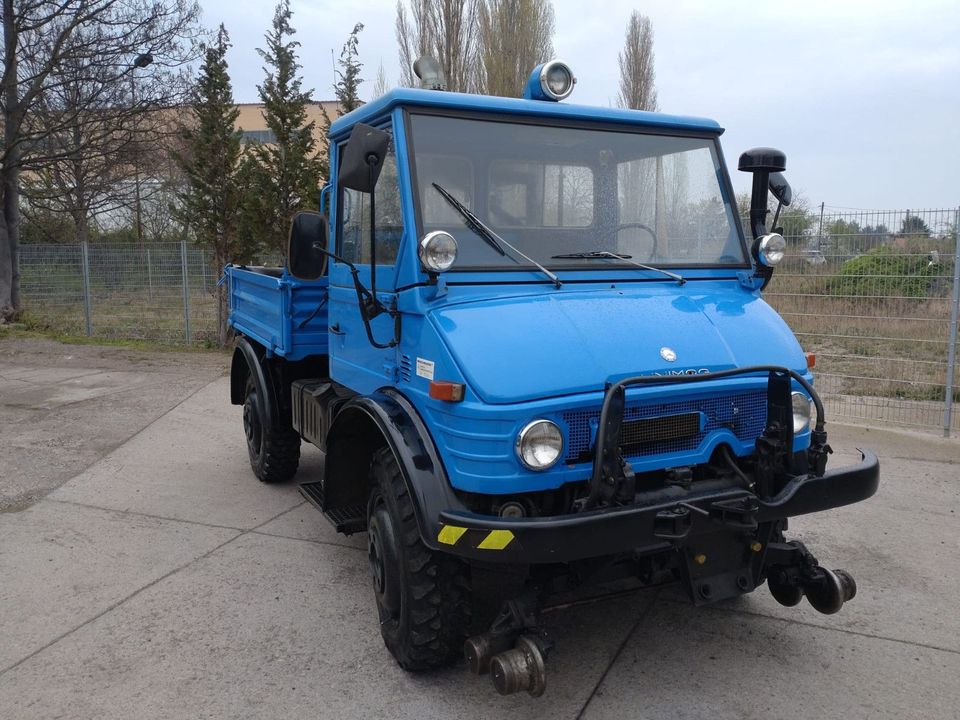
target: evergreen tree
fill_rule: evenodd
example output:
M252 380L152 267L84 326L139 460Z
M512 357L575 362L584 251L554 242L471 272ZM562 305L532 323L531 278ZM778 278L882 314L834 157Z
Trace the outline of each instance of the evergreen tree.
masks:
M276 9L271 29L266 36L266 49L256 50L266 63L266 77L258 90L264 109L264 120L273 137L271 142L251 146L252 162L244 163L244 170L251 175L246 180L250 188L246 200L244 230L252 239L261 242L267 251L285 253L291 215L300 209L316 207L321 169L314 137L315 122L307 120L307 106L312 100L311 90L303 91L296 51L300 44L289 38L296 33L290 24L291 13L289 0L281 0Z
M354 27L342 49L338 63L340 68L337 72L337 81L334 86L335 93L341 113L347 113L361 106L362 102L359 97L359 86L364 82L360 75L363 65L359 60L358 47L359 40L358 35L364 28L363 23L357 23Z
M337 79L333 87L338 106L339 113L344 114L360 107L363 103L359 96L359 86L365 81L359 76L363 66L359 59L358 47L359 39L359 34L364 28L363 23L357 23L342 48L338 63L339 68L336 72ZM328 147L328 136L332 121L324 107L322 111L323 119L324 150L321 162L321 175L324 179L329 177Z
M215 272L219 274L226 263L232 261L244 262L248 259L250 249L241 242L238 231L242 199L238 171L241 155L240 132L234 128L239 112L234 103L225 54L230 45L227 32L221 24L214 43L204 48L204 58L191 98L191 119L183 131L183 151L175 156L185 175L186 183L180 197L179 215L182 222L193 230L198 243L210 251ZM218 300L218 339L221 346L227 343L227 321L225 287L217 288Z

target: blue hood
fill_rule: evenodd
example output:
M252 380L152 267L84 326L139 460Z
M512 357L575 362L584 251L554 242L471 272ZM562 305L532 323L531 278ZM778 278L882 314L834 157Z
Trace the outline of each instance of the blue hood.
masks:
M436 309L430 315L470 387L485 403L502 404L601 390L609 379L646 374L707 371L761 364L777 364L805 372L806 362L799 344L780 316L757 296L730 282L691 282L679 289L674 283L646 284L596 290L564 289L531 296L483 299ZM662 347L673 349L677 360L669 362L660 355Z

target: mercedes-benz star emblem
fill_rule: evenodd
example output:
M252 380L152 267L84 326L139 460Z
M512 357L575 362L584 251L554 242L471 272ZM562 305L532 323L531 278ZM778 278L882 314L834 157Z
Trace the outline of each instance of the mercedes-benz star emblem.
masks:
M676 352L672 349L665 346L660 349L660 355L665 361L670 362L674 362L677 358Z

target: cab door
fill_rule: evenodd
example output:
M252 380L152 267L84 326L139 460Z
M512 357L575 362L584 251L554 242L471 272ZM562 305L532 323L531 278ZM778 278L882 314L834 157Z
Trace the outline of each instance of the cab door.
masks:
M396 267L403 235L403 222L396 154L391 140L374 193L373 213L371 210L371 194L341 187L335 192L336 208L333 219L336 241L335 253L358 267L360 280L367 289L374 290L373 255L370 232L371 223L374 229L376 249L375 291L380 301L387 307L396 307ZM391 383L395 380L397 348L378 348L370 343L360 312L352 275L347 264L331 259L329 324L330 330L330 378L364 395ZM373 338L385 346L394 338L394 319L387 313L382 313L370 321ZM338 146L337 158L342 158L345 144Z

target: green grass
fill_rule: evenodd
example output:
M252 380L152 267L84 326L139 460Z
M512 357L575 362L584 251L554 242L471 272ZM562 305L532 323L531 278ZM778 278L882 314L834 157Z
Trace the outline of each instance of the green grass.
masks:
M220 350L215 343L205 340L192 343L177 343L166 341L103 337L57 332L47 328L35 326L28 321L7 325L0 325L0 340L9 339L48 339L72 345L115 347L154 352L192 352L203 353Z

